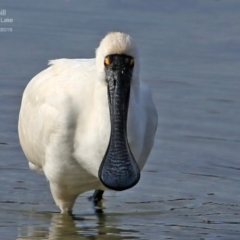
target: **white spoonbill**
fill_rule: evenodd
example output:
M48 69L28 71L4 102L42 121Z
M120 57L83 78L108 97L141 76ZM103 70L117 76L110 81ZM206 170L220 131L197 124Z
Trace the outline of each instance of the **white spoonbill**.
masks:
M61 59L50 61L50 66L32 79L27 86L23 94L18 125L20 143L29 163L30 168L44 173L50 184L51 192L56 204L60 209L62 213L71 213L75 201L79 194L87 191L94 190L93 199L95 203L101 200L104 190L122 191L132 187L140 180L140 172L145 164L152 148L157 124L157 115L149 87L139 79L139 59L137 49L131 37L123 32L110 32L102 40L96 51L96 59Z

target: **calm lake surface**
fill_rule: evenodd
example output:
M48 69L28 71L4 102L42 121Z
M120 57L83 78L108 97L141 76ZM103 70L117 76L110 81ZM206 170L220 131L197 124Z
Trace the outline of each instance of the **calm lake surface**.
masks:
M0 23L0 28L11 28L12 32L0 32L0 50L1 54L0 75L0 235L1 240L22 239L56 239L60 240L91 239L202 239L240 239L240 71L240 4L239 0L217 1L208 0L194 1L190 0L114 1L80 1L66 0L52 1L0 0L0 8L6 10L6 15L0 17L13 19L12 23ZM91 58L102 37L110 30L120 30L128 32L136 40L141 57L141 77L151 85L159 116L159 122L154 149L143 171L140 183L132 189L119 193L106 192L103 204L105 209L103 214L96 214L87 198L92 193L87 193L79 197L74 208L75 218L59 214L51 196L48 184L44 176L29 170L26 159L20 148L17 132L17 121L22 93L26 85L31 78L46 67L49 59L66 58Z

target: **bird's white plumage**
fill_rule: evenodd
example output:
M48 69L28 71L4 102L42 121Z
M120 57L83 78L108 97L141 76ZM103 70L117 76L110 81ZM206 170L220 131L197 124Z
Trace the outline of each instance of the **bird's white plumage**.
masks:
M28 160L30 168L39 171L43 171L50 184L51 192L56 203L60 208L62 212L70 212L77 196L83 192L95 189L105 189L98 177L98 170L108 145L110 134L110 121L106 82L104 80L103 62L106 55L116 53L120 54L124 53L135 57L135 64L131 86L127 126L128 139L131 150L141 170L142 169L152 148L157 124L157 116L150 90L147 85L138 78L139 61L136 47L129 35L118 32L110 32L101 42L97 50L95 59L62 59L50 61L50 66L32 79L27 86L24 92L19 117L19 136L21 145Z

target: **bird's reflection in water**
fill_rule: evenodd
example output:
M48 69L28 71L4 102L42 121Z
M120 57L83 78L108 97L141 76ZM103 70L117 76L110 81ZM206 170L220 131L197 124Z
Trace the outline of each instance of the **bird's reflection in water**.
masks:
M23 240L28 239L35 240L39 239L60 240L91 239L91 240L104 239L109 239L113 240L118 239L137 239L138 231L126 229L123 229L122 226L115 227L114 220L115 219L117 225L116 217L111 214L109 216L101 212L96 212L95 214L91 214L83 216L77 215L67 215L56 213L34 213L30 216L31 220L31 224L19 228L19 235L17 240ZM49 219L51 219L50 227L48 224Z

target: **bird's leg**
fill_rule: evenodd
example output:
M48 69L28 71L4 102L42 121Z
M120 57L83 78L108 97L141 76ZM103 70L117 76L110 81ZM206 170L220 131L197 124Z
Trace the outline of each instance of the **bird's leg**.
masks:
M56 204L60 209L62 214L67 214L71 215L72 213L72 209L76 199L78 195L70 194L72 193L65 191L67 190L63 190L63 187L58 185L55 185L50 183L50 187L53 198Z
M89 198L90 202L91 200L96 206L102 199L102 197L104 193L104 191L100 190L95 190L92 196L90 197Z
M94 208L96 212L101 213L102 211L102 207L101 203L102 197L104 193L104 191L100 190L95 190L93 194L93 195L88 198L93 204Z

